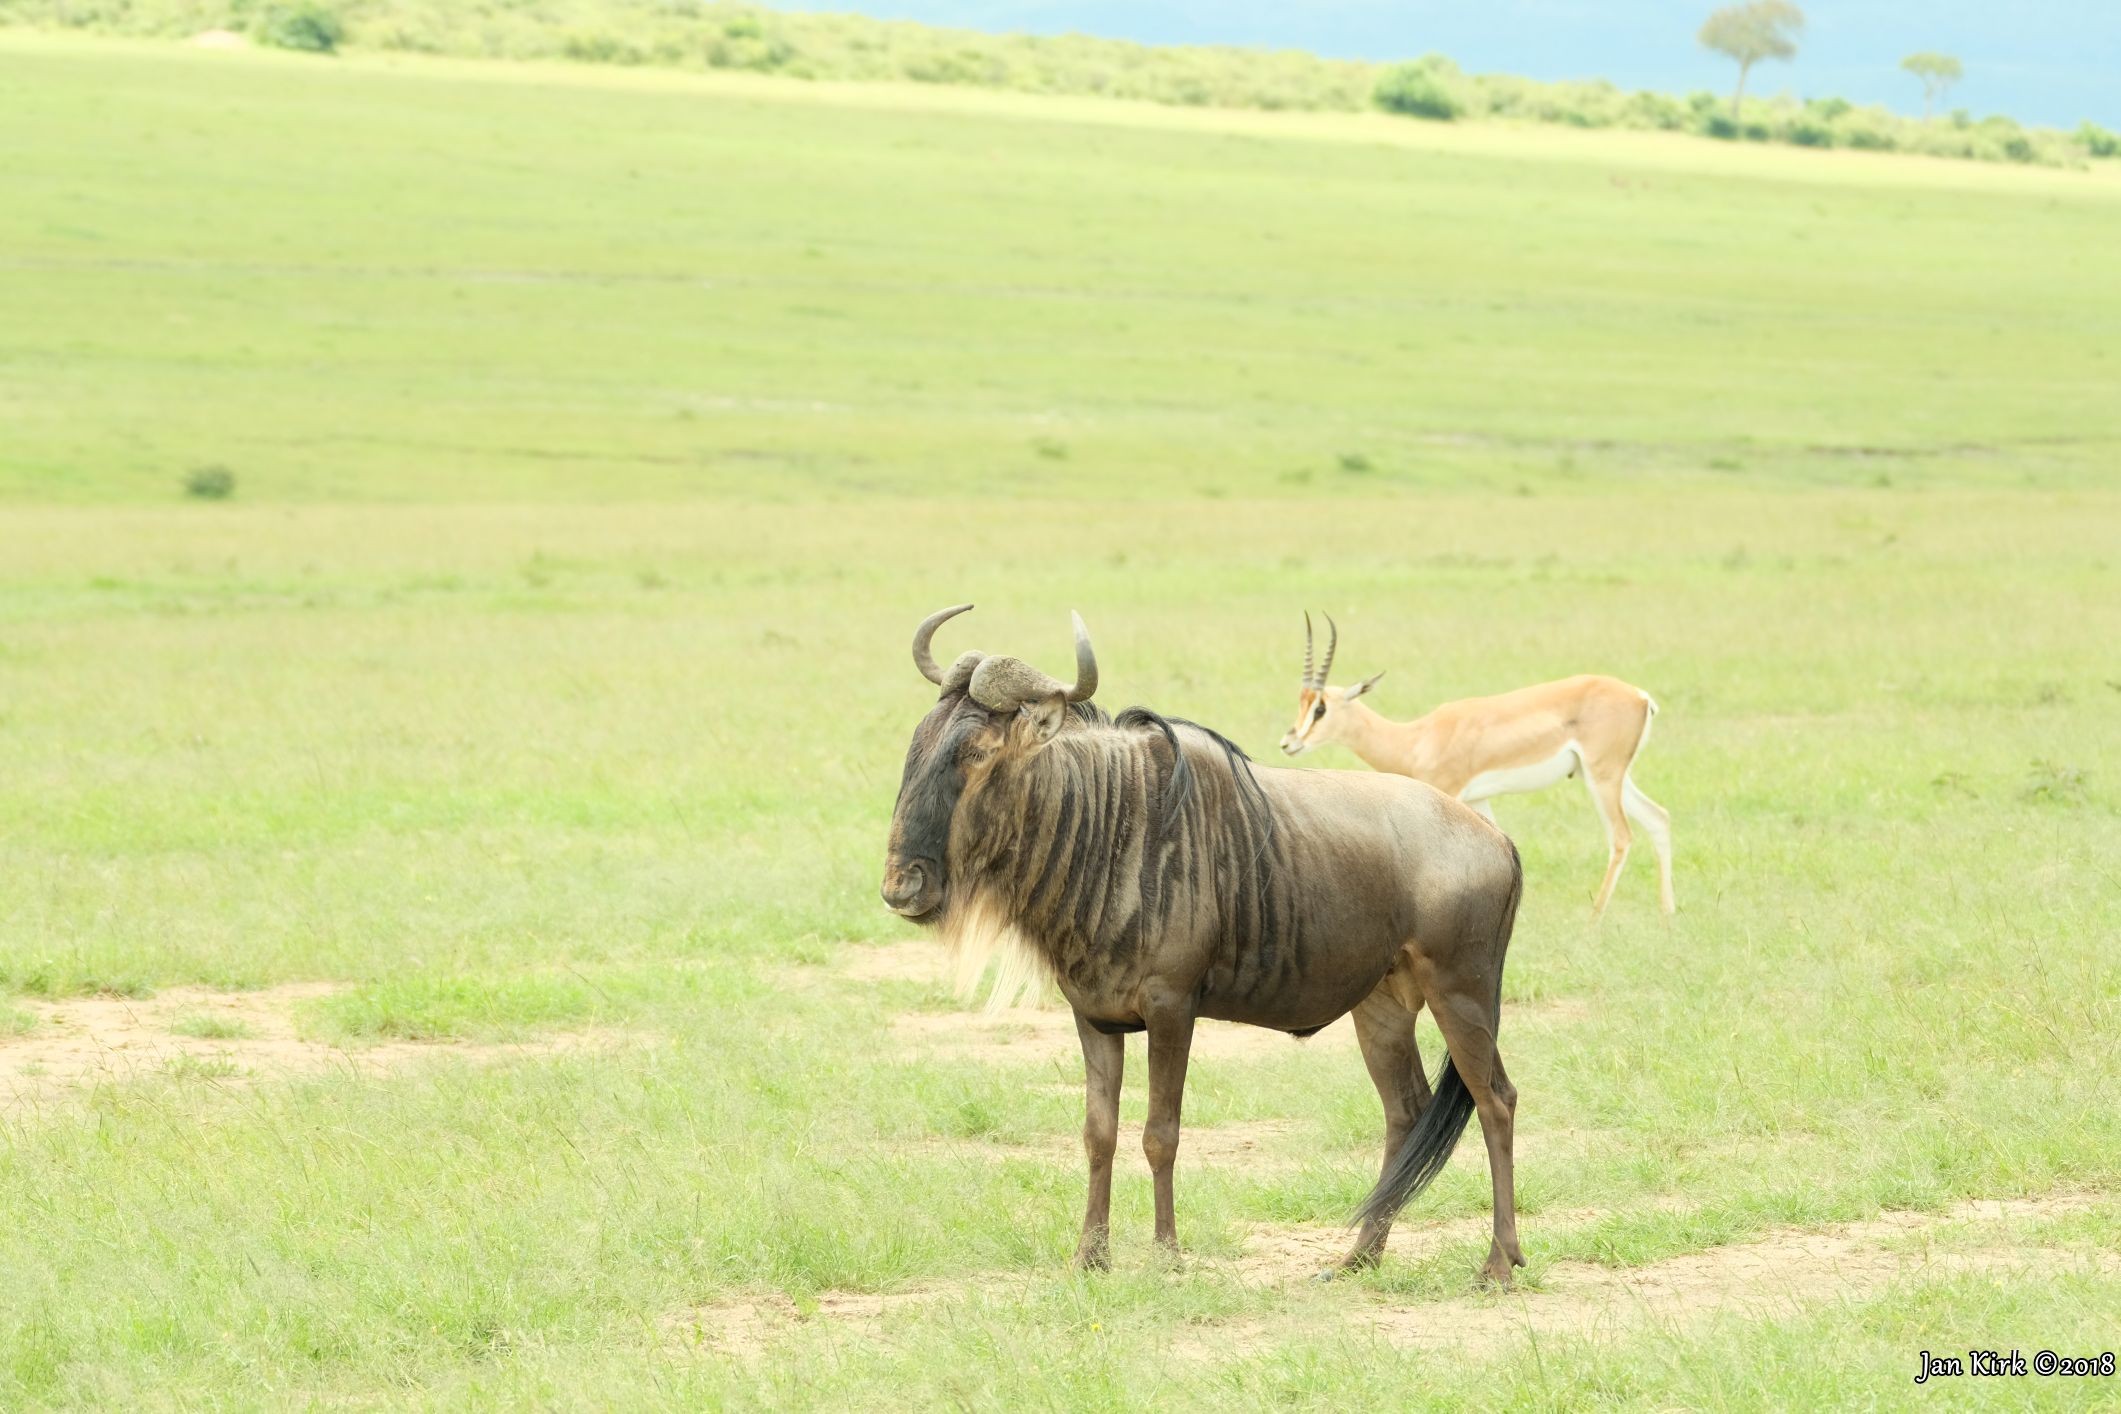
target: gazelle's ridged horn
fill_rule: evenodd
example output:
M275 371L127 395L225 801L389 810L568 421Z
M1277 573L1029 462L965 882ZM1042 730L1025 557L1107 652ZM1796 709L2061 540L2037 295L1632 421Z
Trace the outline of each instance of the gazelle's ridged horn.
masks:
M945 682L944 674L933 658L930 647L935 631L946 621L973 608L972 604L968 603L944 609L928 616L917 628L912 644L913 659L917 668L927 680L940 686Z
M1323 664L1318 673L1317 686L1323 687L1328 681L1337 646L1337 627L1329 614L1325 614L1330 630L1329 642Z
M1088 701L1095 694L1099 681L1099 673L1094 651L1087 628L1079 612L1070 611L1074 629L1077 670L1077 682L1066 692L1067 700L1072 703Z
M1314 650L1313 629L1309 613L1305 610L1304 617L1306 628L1306 646L1302 682L1303 687L1312 689L1316 686L1313 675L1314 661Z

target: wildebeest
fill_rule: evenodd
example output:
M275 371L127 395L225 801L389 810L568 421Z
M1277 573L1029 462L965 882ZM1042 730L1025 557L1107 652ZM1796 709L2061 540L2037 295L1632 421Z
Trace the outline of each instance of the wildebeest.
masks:
M1108 1213L1126 1032L1147 1031L1150 1095L1143 1147L1153 1174L1157 1240L1176 1249L1172 1185L1188 1056L1196 1018L1222 1018L1307 1036L1352 1010L1361 1051L1385 1107L1385 1162L1343 1269L1376 1261L1398 1208L1441 1169L1475 1108L1487 1143L1494 1195L1494 1240L1484 1273L1500 1283L1523 1261L1515 1229L1511 1137L1516 1096L1496 1049L1502 968L1523 880L1510 840L1464 804L1403 776L1308 770L1256 771L1241 751L1213 731L1137 707L1111 718L1090 703L1099 675L1086 629L1076 616L1077 680L1071 687L1012 657L965 653L945 672L929 653L934 631L969 604L932 614L914 634L913 661L941 696L914 731L893 816L882 894L889 907L963 948L999 937L1026 951L1072 1005L1085 1060L1089 1189L1077 1263L1109 1266ZM1415 1016L1428 1003L1449 1051L1432 1096L1414 1048Z
M1359 700L1382 678L1382 671L1343 689L1326 685L1337 646L1337 627L1327 615L1331 635L1322 666L1314 673L1311 621L1306 612L1306 650L1296 720L1279 744L1293 758L1321 744L1342 743L1374 769L1411 776L1465 801L1491 820L1488 799L1541 789L1580 774L1609 837L1609 862L1593 904L1593 917L1602 916L1632 846L1631 820L1648 835L1658 861L1661 911L1674 912L1670 814L1635 784L1631 771L1648 738L1659 707L1647 692L1612 676L1580 675L1496 695L1444 703L1412 722L1392 722Z

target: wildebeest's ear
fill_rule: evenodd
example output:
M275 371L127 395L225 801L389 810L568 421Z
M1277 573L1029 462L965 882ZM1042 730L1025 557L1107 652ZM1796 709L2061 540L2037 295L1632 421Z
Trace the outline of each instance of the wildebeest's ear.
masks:
M1353 700L1368 692L1381 678L1385 674L1381 671L1362 680L1345 691L1343 695L1343 700Z
M1068 710L1065 693L1057 692L1023 704L1020 709L1020 718L1028 743L1041 747L1051 741L1064 724Z

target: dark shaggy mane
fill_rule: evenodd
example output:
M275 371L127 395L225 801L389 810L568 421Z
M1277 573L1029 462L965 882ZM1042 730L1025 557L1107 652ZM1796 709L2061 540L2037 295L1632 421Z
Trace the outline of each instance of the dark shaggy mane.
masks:
M1256 777L1253 762L1242 748L1215 730L1188 719L1165 716L1145 707L1133 706L1122 711L1112 724L1120 728L1149 728L1161 733L1173 751L1173 765L1164 800L1164 828L1172 827L1197 793L1193 767L1177 737L1176 728L1184 728L1200 733L1221 750L1237 785L1241 805L1259 827L1262 853L1272 835L1275 823L1271 806Z

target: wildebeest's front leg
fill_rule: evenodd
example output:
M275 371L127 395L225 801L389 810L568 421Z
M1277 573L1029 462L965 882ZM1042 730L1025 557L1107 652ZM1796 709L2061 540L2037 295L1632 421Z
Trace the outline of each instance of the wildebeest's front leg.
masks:
M1084 1141L1089 1167L1089 1182L1083 1230L1075 1258L1076 1266L1106 1270L1110 1267L1109 1208L1124 1058L1124 1037L1097 1031L1079 1011L1075 1018L1085 1059L1086 1099Z
M1174 1254L1178 1248L1173 1190L1173 1172L1179 1141L1182 1099L1195 1018L1188 999L1148 1008L1144 1019L1148 1035L1149 1101L1143 1149L1152 1171L1157 1241Z

